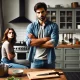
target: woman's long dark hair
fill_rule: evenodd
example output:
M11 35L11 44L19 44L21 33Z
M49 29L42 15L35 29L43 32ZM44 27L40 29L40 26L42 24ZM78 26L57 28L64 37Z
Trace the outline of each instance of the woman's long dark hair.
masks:
M3 40L2 38L2 43L7 40L8 40L7 33L8 35L9 30L12 30L14 35L14 37L11 41L10 43L13 45L15 44L16 40L16 33L13 28L7 28L4 33Z

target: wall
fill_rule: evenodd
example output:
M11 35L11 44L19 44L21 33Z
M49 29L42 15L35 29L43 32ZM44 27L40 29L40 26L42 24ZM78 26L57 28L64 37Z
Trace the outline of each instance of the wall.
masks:
M21 41L25 40L26 26L27 28L28 23L16 23L18 24L14 23L16 24L9 23L9 21L19 16L19 0L3 0L3 7L4 19L4 23L5 27L4 25L4 30L8 27L13 27L15 30L17 34L17 41ZM80 5L80 0L57 0L59 1L55 0L25 0L25 16L32 21L35 21L36 17L34 10L34 5L38 2L44 2L48 5L50 5L50 7L55 7L55 5L59 4L65 7L68 7L66 6L70 7L72 2L79 2ZM79 34L76 34L73 36L80 37ZM59 35L61 36L60 39L61 41L62 38L61 37L63 36Z
M10 23L8 22L14 19L19 16L19 0L3 0L3 9L4 19L4 23L5 27L4 25L4 31L7 27L11 27L14 28L17 34L17 41L21 41L25 40L26 26L27 28L28 23Z
M44 2L48 5L50 5L50 7L55 7L55 5L59 4L65 7L68 7L66 6L71 7L71 3L74 2L79 2L80 5L80 0L28 0L29 5L28 10L28 15L31 20L34 21L35 17L34 9L34 5L38 2ZM34 15L34 16L33 17L33 15Z

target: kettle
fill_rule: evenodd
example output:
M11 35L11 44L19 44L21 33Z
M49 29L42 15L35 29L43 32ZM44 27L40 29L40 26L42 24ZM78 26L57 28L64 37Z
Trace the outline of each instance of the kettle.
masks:
M0 63L0 77L7 76L8 74L8 65L3 63Z

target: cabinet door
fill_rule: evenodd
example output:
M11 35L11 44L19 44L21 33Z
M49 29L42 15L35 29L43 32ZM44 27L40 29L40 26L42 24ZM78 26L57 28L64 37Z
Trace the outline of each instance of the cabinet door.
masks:
M80 69L80 65L79 61L73 61L67 62L68 61L64 62L64 69Z
M76 32L80 33L80 9L75 9L75 23L74 21L75 25L75 32Z
M52 8L48 8L47 13L47 18L51 21L58 24L58 9Z
M64 58L63 53L63 48L55 48L55 53L56 57L55 64L55 68L58 68L63 69L63 56Z
M64 48L64 68L67 69L79 69L80 67L80 49L78 48Z
M64 48L64 61L79 61L80 59L79 54L80 56L80 49L78 48Z
M63 52L63 48L55 48L55 49L56 61L63 61L63 56L64 58L63 54L64 56Z
M59 9L59 27L60 33L70 33L68 32L72 33L71 32L73 33L74 29L74 10L72 9Z
M55 68L58 69L63 69L64 67L64 65L62 61L57 61L55 64Z

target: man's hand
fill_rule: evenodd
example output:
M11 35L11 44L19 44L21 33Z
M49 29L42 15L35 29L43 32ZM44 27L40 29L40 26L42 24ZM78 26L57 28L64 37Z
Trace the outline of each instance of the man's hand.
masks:
M39 46L44 43L50 40L52 38L48 37L40 38L36 38L33 34L29 33L31 34L28 34L28 36L31 40L30 45L33 46Z
M30 33L28 36L28 37L32 39L36 37L34 35Z
M43 38L45 42L50 40L50 37L45 37Z

